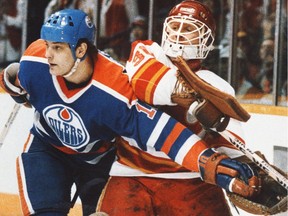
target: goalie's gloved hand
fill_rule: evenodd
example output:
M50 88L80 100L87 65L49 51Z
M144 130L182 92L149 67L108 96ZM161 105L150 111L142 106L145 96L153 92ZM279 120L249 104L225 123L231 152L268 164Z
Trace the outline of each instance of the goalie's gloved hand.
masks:
M200 173L202 180L208 183L213 184L219 186L227 191L235 193L240 195L244 197L252 197L260 192L261 185L260 178L258 178L258 175L248 164L239 162L228 157L227 155L218 153L214 149L210 148L200 154L198 162Z
M28 107L32 107L31 106L28 101L28 96L25 90L20 87L21 86L16 86L15 83L16 82L19 69L20 65L19 63L11 63L11 64L7 66L4 70L0 72L0 87L9 94L11 95L11 96L17 103L22 104Z
M218 131L220 131L220 132L225 130L230 120L230 117L226 115L222 112L208 100L203 99L200 101L194 101L189 108L187 115L187 118L188 122L193 123L197 120L198 121L199 121L202 126L207 129L214 128Z

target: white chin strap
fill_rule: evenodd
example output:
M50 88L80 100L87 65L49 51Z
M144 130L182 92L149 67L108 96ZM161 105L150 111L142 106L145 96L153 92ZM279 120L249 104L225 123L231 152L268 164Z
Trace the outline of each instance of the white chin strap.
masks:
M74 65L70 71L70 72L65 75L62 76L66 78L69 77L74 74L81 60L80 58L77 58L74 64Z

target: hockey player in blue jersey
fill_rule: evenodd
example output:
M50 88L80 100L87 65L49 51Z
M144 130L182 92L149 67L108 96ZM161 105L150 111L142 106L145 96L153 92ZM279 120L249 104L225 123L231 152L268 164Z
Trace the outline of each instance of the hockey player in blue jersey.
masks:
M207 146L197 135L168 115L148 105L138 101L129 82L128 76L124 73L125 68L94 47L95 28L88 16L81 10L65 9L54 14L44 23L41 29L41 39L34 42L26 49L19 63L13 63L0 73L0 85L7 92L19 103L32 105L35 110L34 122L22 154L17 159L17 175L23 215L33 215L58 216L67 215L71 206L71 187L75 183L83 208L83 215L88 215L95 211L96 204L101 191L109 176L109 171L112 163L115 159L115 148L113 143L119 135L131 145L144 151L149 148L164 152L168 157L191 171L199 172L203 180L221 187L229 191L241 194L245 196L251 196L259 191L259 183L257 175L248 165L233 161L224 155L220 156ZM198 163L200 157L203 164Z

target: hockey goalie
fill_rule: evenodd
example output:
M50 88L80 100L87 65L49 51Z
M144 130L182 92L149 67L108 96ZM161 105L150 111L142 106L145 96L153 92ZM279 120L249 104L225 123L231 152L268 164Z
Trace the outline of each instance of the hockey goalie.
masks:
M210 10L202 3L190 0L186 0L173 7L164 21L161 46L150 40L134 42L126 68L132 86L138 98L168 113L195 133L215 150L214 155L211 160L219 160L219 165L223 155L227 155L234 160L249 164L251 171L257 174L262 186L257 193L240 195L234 191L243 192L244 187L232 188L232 183L226 190L230 201L236 206L252 214L269 215L287 211L287 186L281 184L265 172L242 151L230 142L245 143L241 123L249 120L250 116L236 100L234 90L226 81L202 66L202 60L206 58L213 45L215 30L215 24ZM224 184L230 178L222 174L224 168L209 167L211 172L204 174L201 166L205 166L207 157L199 157L200 174L189 172L151 149L146 149L149 154L132 147L122 148L126 145L118 145L118 160L114 163L110 172L111 177L102 194L97 210L106 212L110 215L137 210L139 215L144 212L148 215L231 215L221 191L207 183L215 184L215 180ZM264 163L271 169L277 169L277 175L287 181L285 173L269 164L263 155L251 153L253 157L259 156ZM224 135L226 131L234 138L229 142ZM116 206L111 207L111 203L122 203ZM249 179L249 184L254 185L253 179ZM237 172L230 175L237 177ZM204 182L199 181L199 176ZM231 171L228 167L227 172Z

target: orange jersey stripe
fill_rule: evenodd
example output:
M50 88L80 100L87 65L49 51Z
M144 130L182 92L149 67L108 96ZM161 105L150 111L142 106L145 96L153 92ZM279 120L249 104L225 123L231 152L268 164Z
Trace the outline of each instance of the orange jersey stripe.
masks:
M149 59L134 75L132 79L132 87L137 90L136 94L140 99L145 101L151 104L153 104L153 95L158 83L164 75L169 69L169 68L154 59Z
M137 96L139 99L144 100L145 98L145 91L147 83L142 81L141 83L139 80L139 79L142 75L147 69L148 68L156 62L156 60L154 59L150 59L143 65L142 65L135 75L132 77L131 84L133 89L141 89L141 91L138 91ZM136 86L137 84L137 88Z
M198 157L202 151L208 148L207 144L204 142L200 140L199 141L195 143L191 149L189 151L185 157L183 161L182 165L192 170L192 171L196 171L199 172L199 169L197 165L198 163Z
M25 215L29 215L29 209L24 197L23 180L22 182L20 171L20 165L19 158L17 158L16 163L16 170L18 178L17 177L18 182L19 194L21 205L22 211L24 214Z
M28 143L30 143L31 133L29 133L25 143L24 144L23 148L23 152L25 152L28 146Z
M53 147L61 151L62 152L64 152L66 154L72 154L70 155L76 154L80 154L78 152L70 148L63 146L60 147L60 146L53 145Z
M181 133L185 128L181 123L177 123L174 127L170 134L169 135L166 139L161 149L164 152L168 154L172 146Z
M147 101L151 104L153 104L153 97L156 87L158 83L166 72L170 69L163 65L160 70L159 69L150 80L149 84L146 89L145 94L146 94L145 99L145 101Z
M111 147L111 146L115 144L113 144L111 142L105 141L104 141L98 144L102 146L101 147L95 151L93 151L85 153L80 153L70 148L63 146L59 147L61 146L59 146L54 145L52 146L59 150L67 154L72 154L70 155L77 154L85 154L90 155L88 154L93 154L98 153L96 154L101 154L108 151Z

